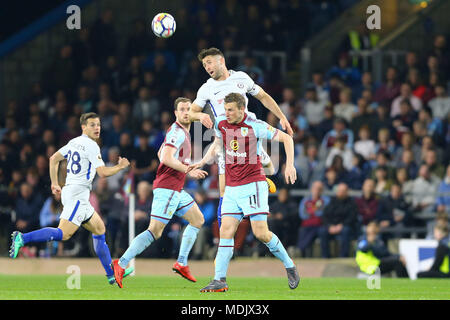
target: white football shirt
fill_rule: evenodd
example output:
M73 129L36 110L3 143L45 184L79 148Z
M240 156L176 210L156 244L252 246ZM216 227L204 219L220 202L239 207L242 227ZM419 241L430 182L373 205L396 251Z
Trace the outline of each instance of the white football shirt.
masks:
M71 140L64 146L58 150L67 160L67 170L66 185L79 185L86 186L90 189L92 189L92 182L94 179L96 172L96 168L105 165L101 157L100 149L97 143L84 134Z
M246 95L248 93L255 97L260 91L261 87L254 83L254 82L245 72L229 70L230 75L227 79L219 81L215 80L212 78L208 79L199 89L194 103L203 108L208 104L209 104L215 117L225 113L224 106L224 98L231 93L239 93L244 96L246 104L246 113L247 111L248 99Z

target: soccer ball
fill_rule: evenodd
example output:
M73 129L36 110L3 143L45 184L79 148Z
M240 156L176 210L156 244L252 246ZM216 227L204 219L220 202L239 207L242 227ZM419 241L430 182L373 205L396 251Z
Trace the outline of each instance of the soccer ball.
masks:
M167 38L173 35L176 29L176 23L174 17L167 13L159 13L153 18L151 27L154 34L159 37L166 38Z

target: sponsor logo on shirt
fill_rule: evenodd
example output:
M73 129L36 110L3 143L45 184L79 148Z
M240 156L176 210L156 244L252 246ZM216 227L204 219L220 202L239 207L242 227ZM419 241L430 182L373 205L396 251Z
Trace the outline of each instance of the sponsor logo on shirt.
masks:
M247 153L245 152L241 153L237 152L227 149L226 152L229 155L235 157L247 157Z
M239 149L239 145L237 140L234 140L230 141L230 146L233 151L237 151Z
M242 83L237 83L237 87L241 89L244 88L244 84Z

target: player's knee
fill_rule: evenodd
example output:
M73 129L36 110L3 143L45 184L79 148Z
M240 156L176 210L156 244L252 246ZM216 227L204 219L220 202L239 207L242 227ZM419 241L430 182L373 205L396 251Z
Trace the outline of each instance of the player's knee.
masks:
M201 215L197 217L196 218L193 224L192 224L194 227L201 228L203 225L205 221L203 215Z
M260 241L266 243L270 241L271 239L271 232L268 231L268 230L260 228L253 230L253 232L256 238Z
M164 229L165 228L160 229L162 228L156 228L152 227L148 229L152 235L154 239L155 240L159 239L161 236Z
M65 231L63 231L62 241L66 241L70 239L73 235L73 233Z
M98 227L97 225L94 233L96 235L100 235L105 234L106 230L105 226L103 225L99 225Z

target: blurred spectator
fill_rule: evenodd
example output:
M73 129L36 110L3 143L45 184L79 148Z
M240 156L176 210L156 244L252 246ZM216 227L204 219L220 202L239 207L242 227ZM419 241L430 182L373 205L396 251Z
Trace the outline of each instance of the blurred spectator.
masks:
M428 104L432 110L433 118L437 118L443 121L446 119L448 114L450 114L450 98L447 94L445 87L441 84L440 84L435 87L436 97L430 100Z
M59 55L56 59L52 60L51 64L44 72L42 79L46 90L52 94L56 92L56 90L62 89L63 90L70 90L75 84L76 78L77 80L75 65L73 59L72 45L66 44L60 48Z
M362 126L359 130L359 140L356 141L354 145L354 149L355 153L358 153L362 155L365 159L366 160L370 160L375 159L376 156L375 151L376 153L376 149L375 142L374 141L370 139L370 132L369 127L365 125L366 126Z
M319 231L322 224L322 217L324 208L328 205L330 198L327 196L322 195L323 191L323 184L319 181L314 181L311 186L311 195L303 198L299 206L299 215L301 220L301 224L298 235L298 246L301 251L303 257L312 257L312 246L315 240L319 235Z
M418 120L423 124L426 129L426 134L430 135L432 137L436 140L438 140L440 136L442 136L443 129L442 125L442 121L438 118L433 118L431 108L427 107L425 107L419 111L418 117Z
M360 190L366 177L367 177L370 170L370 166L368 162L364 159L362 155L355 153L357 154L353 154L352 166L347 175L347 181L350 189L356 190Z
M152 183L156 176L156 171L158 167L158 159L157 152L153 148L149 147L148 142L148 136L144 133L139 133L139 146L135 148L133 154L131 164L131 169L136 177L137 181L145 180Z
M450 223L446 212L437 212L435 218L431 221L427 223L427 234L425 238L425 239L429 240L433 240L434 238L434 228L437 226L444 226L450 227Z
M361 20L357 27L352 28L348 33L341 43L339 53L345 53L349 54L351 51L357 53L363 50L371 50L376 47L379 40L379 36L376 32L371 31L367 28L365 20ZM354 57L352 63L355 68L361 65L361 63L356 56Z
M369 125L373 118L373 114L372 113L369 109L368 101L364 98L359 98L357 101L357 112L354 113L351 120L350 124L350 128L355 136L359 133L359 129L363 126L369 126ZM369 131L369 135L371 134Z
M375 193L375 181L371 179L366 179L363 184L362 189L362 196L355 198L355 200L358 210L358 216L361 221L363 225L368 225L367 224L375 219L376 213L378 208L379 202L378 196Z
M344 143L347 148L351 149L353 148L354 136L351 130L346 128L346 124L344 119L340 118L336 118L333 123L333 130L327 132L322 141L321 150L321 155L323 151L324 152L328 152L334 145L337 139L339 138L343 139Z
M353 164L353 153L351 149L345 144L345 140L341 137L338 137L335 141L334 145L333 146L330 150L325 161L325 165L328 169L332 165L336 156L338 156L341 158L343 166L346 170L350 170L352 168Z
M441 181L439 186L438 188L438 192L439 194L436 199L436 210L439 212L450 212L450 165L448 165L446 170L446 174L442 181Z
M57 227L59 223L59 216L62 211L61 194L57 194L48 197L44 203L40 211L39 218L39 224L41 228L46 227Z
M409 100L405 99L400 102L399 113L394 116L393 119L392 124L396 131L401 134L403 132L408 131L413 129L413 124L417 118L417 113L413 109L411 104Z
M35 229L39 228L39 213L42 207L44 201L40 193L34 193L32 187L29 183L25 182L20 185L20 194L17 200L15 209L16 215L15 228L19 231L25 233Z
M197 236L197 238L192 249L192 259L197 260L207 258L206 254L208 250L212 244L212 230L211 230L213 221L216 219L216 209L213 201L209 199L206 193L203 189L198 189L194 194L195 201L204 217L205 221Z
M396 164L397 167L401 168L405 168L407 172L409 178L414 179L416 178L418 170L418 166L414 161L414 156L412 151L410 150L404 150L404 151L401 158L401 162Z
M375 192L378 194L382 194L387 191L389 191L390 187L391 186L393 182L392 181L388 176L388 170L387 166L379 166L374 169L375 179L376 184L375 187Z
M385 274L395 270L397 277L402 278L408 277L408 273L405 267L407 262L403 256L395 255L390 253L382 240L378 237L379 229L376 222L372 222L367 226L365 235L360 238L357 245L356 261L361 271L367 274L374 274L378 267L380 274Z
M305 94L305 98L302 102L302 107L304 111L306 119L311 130L314 130L315 127L319 125L319 124L324 118L324 111L326 104L326 102L319 100L317 94L315 87L308 87Z
M338 179L338 175L336 171L333 167L329 167L325 172L323 180L324 186L327 190L332 191L334 192L339 182Z
M295 245L297 241L297 233L299 222L297 211L296 211L298 204L293 201L290 197L289 190L286 188L280 188L278 192L277 200L270 204L270 214L268 218L268 224L270 229L276 234L280 234L282 238L280 240L287 247Z
M113 146L118 146L120 143L120 136L125 132L129 132L129 130L124 127L124 123L122 117L118 114L114 114L112 118L112 128L108 130L104 130L103 132L103 136L102 143L104 147L109 148Z
M431 266L429 270L420 272L417 275L418 278L450 278L449 257L450 253L449 242L450 244L449 234L449 230L448 226L436 225L434 228L434 239L438 241L438 246L435 253L433 265Z
M391 110L390 114L391 118L395 118L395 116L401 113L401 102L405 100L409 101L409 103L415 111L419 111L422 107L422 101L418 98L412 94L411 84L407 83L403 83L400 88L400 95L396 97L393 101L391 106Z
M398 164L401 160L402 155L405 149L406 150L411 150L414 156L414 160L416 164L420 164L421 153L421 149L420 148L414 141L414 137L412 133L408 131L401 135L401 144L397 149L394 155L393 161Z
M402 194L402 185L395 183L391 185L389 195L381 198L376 212L376 220L378 223L381 230L388 228L394 228L394 231L411 223L411 209L409 205ZM400 233L394 235L400 237L403 235ZM385 235L383 238L386 240L389 238Z
M348 194L348 187L344 182L338 185L336 192L336 197L332 198L328 205L325 206L322 218L323 224L319 232L321 244L322 258L330 258L329 247L329 240L333 237L337 237L340 243L340 248L339 253L340 257L348 257L350 242L352 234L355 230L356 219L358 210L354 201Z
M333 130L334 120L335 120L333 107L331 106L326 106L324 110L324 116L323 120L319 123L315 129L316 135L318 139L323 139L326 134L330 131Z
M416 69L420 69L419 60L417 53L413 51L408 51L405 56L405 66L401 69L400 74L401 79L406 79L408 74L409 74L410 70Z
M373 99L379 103L386 103L391 106L392 101L399 95L400 91L400 84L398 81L398 75L397 70L394 66L387 67L386 76L386 80L380 85L376 91Z
M296 100L296 96L294 90L288 87L283 89L282 96L282 102L279 103L279 106L283 113L284 114L285 114L288 119L292 119L292 117L294 114L293 110L295 110L298 106L298 101Z
M356 102L360 98L364 98L363 96L363 92L368 91L371 95L375 92L376 86L373 82L372 75L371 71L366 71L362 74L361 83L357 84L352 87L352 101Z
M380 129L385 128L386 128L391 132L392 125L392 121L389 117L388 111L388 107L384 104L382 102L376 109L374 114L372 114L372 118L369 122L369 126L371 130L371 136L374 140L376 138ZM394 138L396 137L391 137Z
M127 40L125 50L125 59L128 61L131 57L136 56L144 56L148 53L152 46L152 40L149 33L147 24L144 20L140 19L136 19L133 23L133 30ZM177 15L177 25L178 23L178 17Z
M361 78L361 74L359 70L355 67L350 65L349 56L346 54L340 54L338 61L338 65L333 66L327 73L328 77L334 75L340 77L344 82L347 86L351 87L355 85L360 82Z
M131 139L131 135L129 132L125 132L121 134L119 143L120 155L122 157L132 160L134 156L134 149L133 144Z
M377 142L375 146L375 152L377 153L381 152L385 152L391 155L395 153L396 146L395 141L391 138L389 129L385 127L378 129L377 140Z
M351 98L351 90L350 88L346 88L340 91L339 99L339 103L334 106L334 114L338 117L345 119L348 124L351 123L353 117L356 113L357 111L357 106L352 103Z
M151 97L149 90L145 87L141 87L139 90L139 98L134 105L133 110L133 119L135 123L139 123L145 119L149 119L155 123L159 122L160 108L159 102L155 97Z
M113 13L111 9L105 9L101 14L101 18L97 19L91 29L90 36L90 42L92 49L93 58L94 62L98 64L105 60L107 56L116 53L117 45L117 36L113 24Z
M432 149L428 149L425 153L424 159L424 163L428 166L430 173L440 179L443 179L446 172L446 168L441 164L437 161L437 155L436 151Z
M320 180L324 173L325 167L324 161L321 161L318 156L318 149L316 144L310 143L306 147L302 153L295 159L295 165L297 169L301 176L301 181L304 188L309 188L312 182L315 181Z
M425 212L430 212L433 210L436 196L440 181L435 175L431 174L427 165L424 164L419 167L418 177L414 180L412 188L413 197L412 200L412 204L415 210Z
M238 66L236 70L245 72L246 73L252 78L254 82L261 86L265 85L264 84L264 74L263 70L259 67L257 66L255 57L253 55L249 54L244 57L243 61L243 65ZM258 23L255 24L258 25Z
M312 83L309 85L315 87L318 99L326 104L330 103L329 102L329 93L327 84L325 82L323 73L319 71L316 71L312 73Z

